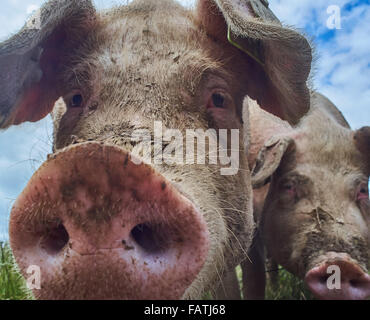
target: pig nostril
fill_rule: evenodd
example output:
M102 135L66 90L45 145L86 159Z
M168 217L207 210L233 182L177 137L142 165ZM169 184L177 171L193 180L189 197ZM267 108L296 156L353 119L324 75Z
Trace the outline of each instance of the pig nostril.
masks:
M320 277L319 278L319 282L322 284L326 284L329 276L328 275L324 275Z
M360 286L361 284L361 282L357 280L350 280L349 282L351 286L355 288Z
M43 249L49 254L51 255L55 255L59 253L66 245L69 241L69 236L67 231L63 225L64 224L59 224L58 226L50 230L48 230L47 234L43 237L40 244Z
M147 252L151 254L161 252L168 248L168 240L165 235L166 233L164 229L158 226L152 226L148 224L139 224L131 231L131 235L137 244Z

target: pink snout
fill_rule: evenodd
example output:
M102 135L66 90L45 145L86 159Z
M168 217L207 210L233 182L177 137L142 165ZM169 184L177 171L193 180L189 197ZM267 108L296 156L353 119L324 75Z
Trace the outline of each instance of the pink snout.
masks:
M177 299L181 298L200 272L208 254L208 230L203 218L194 205L163 177L146 164L135 164L129 154L116 147L92 143L87 143L70 147L49 159L31 179L28 185L16 202L11 214L10 229L10 242L17 262L26 278L28 266L34 265L39 266L41 271L41 290L34 289L35 297L42 299Z
M311 269L305 276L305 281L311 291L317 298L327 300L362 300L370 298L370 276L365 272L356 264L342 254L333 259L329 259L326 261ZM334 268L328 269L331 266L335 266L339 267L335 269L340 272L334 272ZM335 283L334 275L339 276Z

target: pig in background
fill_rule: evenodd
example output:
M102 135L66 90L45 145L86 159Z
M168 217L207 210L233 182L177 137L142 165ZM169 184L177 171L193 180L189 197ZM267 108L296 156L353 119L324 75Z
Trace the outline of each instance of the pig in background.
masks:
M86 0L51 0L43 6L37 19L32 20L17 34L0 45L0 127L5 128L27 121L37 121L51 112L56 101L62 96L66 104L58 103L53 112L55 125L53 153L35 174L14 205L10 220L10 241L16 260L25 276L29 265L41 266L42 276L41 290L34 290L35 297L42 299L161 299L198 298L215 283L224 271L239 264L249 248L254 228L252 209L250 170L245 155L248 147L243 125L248 131L248 118L242 119L244 97L248 95L259 102L262 108L296 124L309 107L309 91L306 84L311 64L311 47L304 37L280 24L268 8L266 1L199 0L196 10L188 10L169 0L143 0L97 13L91 2ZM179 129L183 134L186 129L240 129L239 149L240 169L235 176L220 176L220 165L134 164L133 159L140 157L140 143L134 143L129 139L135 130L147 130L153 135L153 121L161 121L164 127ZM227 38L228 28L234 40L243 50L231 45ZM254 52L254 60L245 51Z
M312 93L311 109L296 127L292 127L286 122L265 112L253 101L249 100L251 132L251 145L249 151L249 158L254 188L254 215L258 225L258 231L247 259L242 263L243 277L243 291L245 299L263 299L265 295L265 265L264 246L267 250L267 254L275 263L279 264L295 275L304 280L311 292L319 299L368 299L370 295L370 277L368 273L370 265L370 207L368 185L370 169L370 127L365 127L353 132L340 112L328 99L317 93ZM332 272L328 273L328 266L337 265L341 273L341 290L328 289L327 281ZM232 273L228 275L226 288L230 297L238 297L235 288L235 278Z

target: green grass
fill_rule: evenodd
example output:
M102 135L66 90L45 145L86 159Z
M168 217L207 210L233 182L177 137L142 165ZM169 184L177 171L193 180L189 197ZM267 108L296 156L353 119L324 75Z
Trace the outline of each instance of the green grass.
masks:
M271 281L271 273L269 272L266 273L266 284L265 299L270 300L310 300L314 299L314 298L310 291L306 287L303 281L279 266L279 268L276 272L276 281ZM239 285L242 291L242 271L239 265L236 269L237 276L239 281Z
M20 274L15 264L14 259L8 244L0 242L0 300L21 300L32 299L32 295L28 290L24 278Z
M310 300L314 299L313 296L304 284L304 282L287 271L283 269L279 269L276 283L272 283L269 279L267 280L266 291L266 299L271 300Z
M15 264L14 259L8 244L0 242L0 300L19 300L32 299L32 295L26 286L25 280L20 274ZM283 269L279 269L277 280L274 286L268 279L266 290L266 299L273 300L307 300L312 299L312 295L310 293L305 287L302 281ZM240 266L235 270L237 270L238 279L240 280L240 285L242 285L242 272ZM206 295L204 299L211 299L211 295Z

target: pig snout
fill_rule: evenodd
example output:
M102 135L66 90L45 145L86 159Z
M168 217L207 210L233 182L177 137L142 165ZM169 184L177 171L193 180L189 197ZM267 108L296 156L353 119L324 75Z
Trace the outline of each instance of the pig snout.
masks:
M26 270L31 266L39 266L42 287L34 289L35 297L43 299L180 299L200 272L208 254L209 235L205 221L192 202L182 195L174 186L147 164L139 164L126 152L119 148L95 143L86 143L73 146L51 157L34 175L12 209L10 224L10 241L16 259L25 277L30 277Z
M370 276L360 267L345 254L341 254L336 257L335 258L332 253L330 258L308 271L305 277L305 281L311 291L317 298L327 300L362 300L370 298ZM329 267L333 267L330 270Z

